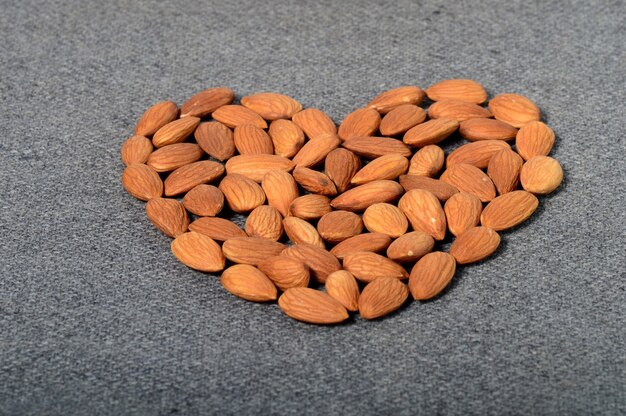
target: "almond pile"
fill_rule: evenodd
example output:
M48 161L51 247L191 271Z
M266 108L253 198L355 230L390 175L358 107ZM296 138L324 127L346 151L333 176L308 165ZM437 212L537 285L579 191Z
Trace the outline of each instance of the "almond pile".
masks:
M559 162L548 156L556 139L553 130L541 121L540 111L531 100L516 94L498 94L485 106L488 94L476 81L456 79L439 82L425 90L410 85L388 90L345 117L338 128L327 114L315 108L302 109L300 102L279 93L261 93L242 97L237 105L231 88L213 88L197 93L180 107L168 100L152 105L139 120L134 133L122 146L123 186L134 197L146 202L146 214L154 226L173 239L170 250L187 267L210 273L221 272L221 283L228 292L252 302L277 302L283 312L294 319L315 324L333 324L348 320L351 312L358 312L364 319L376 319L399 309L410 297L421 301L434 298L449 285L458 266L483 260L495 252L500 244L500 233L527 220L539 206L538 196L553 192L564 178ZM438 144L447 139L468 141L447 154ZM243 230L230 219L239 213L247 216ZM422 106L427 100L430 104L426 111ZM448 253L441 249L450 242Z

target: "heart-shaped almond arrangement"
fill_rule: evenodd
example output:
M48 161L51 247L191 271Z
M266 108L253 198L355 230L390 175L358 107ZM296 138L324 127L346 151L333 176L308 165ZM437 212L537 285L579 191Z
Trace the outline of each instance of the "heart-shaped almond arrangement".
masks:
M342 323L355 311L368 320L383 317L401 307L411 294L416 301L435 298L451 281L458 265L480 261L495 252L500 243L499 231L510 229L528 219L539 205L536 196L554 191L564 178L560 164L548 155L556 139L552 129L540 121L540 110L528 98L515 94L499 94L482 107L488 96L482 85L472 80L454 79L440 82L424 90L412 85L388 90L345 117L339 127L323 112L315 108L303 109L299 102L282 94L262 93L242 97L239 104L233 104L235 94L228 88L210 88L193 96L179 108L171 100L158 103L146 110L136 126L135 134L122 145L123 185L132 196L147 202L146 215L159 230L173 238L171 252L188 267L210 273L220 272L223 288L242 299L258 302L275 301L288 316L306 322L320 324ZM447 155L437 143L458 135L468 141ZM244 230L231 221L232 213L247 214ZM435 248L451 235L455 237L447 253ZM427 112L421 107L426 97L432 102ZM226 268L226 260L235 264Z

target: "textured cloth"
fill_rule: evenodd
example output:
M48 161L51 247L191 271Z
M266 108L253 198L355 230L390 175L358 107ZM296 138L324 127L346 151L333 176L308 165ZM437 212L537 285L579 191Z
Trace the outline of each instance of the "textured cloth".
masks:
M0 236L0 414L104 414L308 414L312 415L495 414L626 414L625 138L625 29L623 1L525 2L344 1L206 2L95 1L49 2L2 0L0 6ZM206 87L228 85L240 96L260 91L279 91L327 112L336 122L383 90L402 85L427 86L444 78L478 79L491 93L516 92L533 99L558 137L552 154L564 165L565 182L554 195L544 198L531 220L503 235L503 245L489 261L461 268L445 295L426 303L413 303L387 318L371 323L355 317L348 325L324 327L301 324L284 316L277 306L245 302L225 293L216 277L192 271L176 261L169 251L170 240L148 223L143 204L126 194L120 184L119 150L145 108L169 98L179 103Z

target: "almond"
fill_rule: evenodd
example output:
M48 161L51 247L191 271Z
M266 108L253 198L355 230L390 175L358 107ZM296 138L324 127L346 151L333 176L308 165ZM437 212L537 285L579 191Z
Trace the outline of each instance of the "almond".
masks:
M476 195L483 202L488 202L495 198L496 194L495 186L489 177L482 171L473 165L465 164L456 164L448 167L441 176L441 181L445 182L455 187L460 191Z
M285 232L290 240L295 244L310 244L325 249L325 246L321 237L315 227L306 221L297 217L287 217L283 219L283 225Z
M200 184L212 182L222 176L224 172L224 166L220 163L207 160L187 164L173 171L164 181L165 191L165 196L172 196L181 194L190 190Z
M553 130L541 121L531 121L521 127L517 134L515 143L517 151L524 160L528 160L535 156L546 156L550 153L555 141L555 135Z
M188 211L199 216L216 216L222 211L224 204L224 197L222 192L216 187L212 185L201 184L190 190L184 197L182 201L183 204Z
M186 117L171 122L160 128L154 135L152 139L153 145L158 148L168 145L183 142L192 134L200 122L200 118L196 117Z
M334 183L339 193L343 193L350 187L351 179L361 167L361 163L360 158L350 151L343 148L339 148L330 152L325 159L325 170L326 174Z
M490 159L487 171L488 175L493 182L499 194L501 195L515 190L519 183L519 176L523 163L522 158L515 152L509 149L504 149L497 153Z
M307 167L311 167L316 165L323 161L328 154L340 145L341 141L337 135L333 134L321 134L308 141L292 159L295 166Z
M267 123L260 115L241 105L224 105L212 113L212 118L217 121L231 128L234 128L241 125L251 124L263 129L268 128Z
M418 176L433 177L437 175L444 165L445 157L443 150L438 145L427 145L416 152L411 159L408 171L408 174Z
M457 264L466 264L480 261L494 253L497 249L500 243L500 237L497 232L490 228L482 226L471 228L459 235L450 247L450 253L456 260Z
M226 162L226 170L228 174L240 174L249 178L258 183L261 183L266 173L273 170L281 170L289 172L293 169L294 163L288 159L277 155L261 154L249 154L247 155L240 155L233 157Z
M377 203L368 207L363 214L363 222L368 230L373 233L380 233L388 235L392 238L396 238L406 233L408 226L408 221L400 209L393 205L386 203Z
M298 259L305 263L310 270L314 278L320 283L325 283L327 276L331 273L341 269L341 266L337 258L329 252L319 247L308 244L297 244L283 250L282 254Z
M403 86L388 90L380 94L368 103L367 107L372 108L383 114L387 113L401 105L407 104L420 105L424 98L425 94L418 86Z
M391 239L388 235L380 233L363 233L344 240L336 245L330 252L339 259L342 259L349 254L357 252L382 252L390 245Z
M338 130L338 136L344 141L354 137L371 136L377 131L381 121L381 116L375 109L369 108L360 108L347 115L342 122Z
M475 104L464 101L456 100L442 100L434 103L429 107L428 112L429 117L433 119L445 118L457 120L459 122L473 118L490 118L492 116L488 109Z
M264 92L244 97L241 100L241 104L251 110L258 114L263 118L267 120L288 119L292 118L293 115L302 109L302 105L297 101L290 97L281 94Z
M198 161L202 156L204 152L202 150L197 144L189 143L177 143L160 148L151 153L148 159L147 164L158 172L169 172L188 164Z
M510 145L504 141L498 140L485 140L466 144L459 147L449 154L446 160L447 166L463 163L473 165L481 169L487 168L491 157L496 153L504 149L510 149Z
M409 147L397 139L381 137L355 137L342 143L344 147L358 155L369 159L373 159L388 154L398 154L405 157L411 157L412 153Z
M390 277L381 277L369 283L363 290L359 298L359 312L362 317L369 320L379 318L389 314L397 310L404 304L408 297L409 291L406 285L397 279Z
M446 215L448 229L454 236L458 236L467 230L478 225L480 221L480 217L482 210L482 202L478 197L469 193L461 192L452 196L444 205L444 211Z
M446 220L444 212L438 199L431 192L420 189L414 189L407 192L400 200L398 206L406 216L415 231L421 231L427 233L437 240L441 240L445 237L446 227Z
M345 270L339 270L328 275L325 284L327 294L339 302L349 311L357 311L358 307L359 289L357 281L351 273Z
M234 174L229 174L223 178L218 187L222 192L229 206L233 211L241 213L248 212L261 205L265 202L265 195L262 188L255 182L242 175Z
M122 182L123 186L129 194L138 199L143 201L147 201L153 198L162 196L163 192L163 183L158 174L153 169L146 165L142 164L132 164L127 166L122 175Z
M398 279L404 279L408 278L408 274L402 266L384 256L371 252L355 252L349 254L344 257L343 262L344 269L353 274L356 279L365 282L369 282L380 277L392 277Z
M281 238L283 231L281 214L273 207L266 205L261 205L253 210L246 219L245 228L246 233L250 236L271 239L269 240L277 241Z
M483 118L473 118L461 122L459 130L461 136L467 140L471 141L490 140L511 140L515 138L517 133L517 129L508 124L498 120Z
M408 285L412 295L415 300L426 300L434 298L446 288L451 281L456 271L456 262L454 257L448 253L440 252L434 252L425 255L416 263L411 272Z
M304 322L316 324L336 324L345 321L349 316L347 310L336 300L331 297L327 294L314 289L301 287L289 289L282 294L278 300L279 307L285 314L294 319Z
M267 258L279 255L284 250L285 246L281 243L264 238L250 237L235 237L225 241L222 246L222 250L226 258L235 263L257 265Z
M489 101L489 108L494 117L499 120L518 128L529 122L540 120L541 115L537 106L526 97L516 94L500 94Z
M309 139L313 139L320 135L337 135L337 128L332 119L322 111L314 108L308 108L297 113L293 116L292 120L304 133Z
M398 154L387 154L373 160L355 174L351 179L351 183L355 185L359 185L377 180L390 179L395 179L406 172L409 166L409 162L407 158Z
M153 150L152 142L147 137L135 135L129 138L124 142L121 148L121 158L124 165L128 166L132 164L139 163L143 164L147 161L149 156Z
M277 291L273 282L262 272L252 265L236 264L223 271L220 281L223 287L232 294L246 300L256 302L263 302L272 301L277 299Z
M400 183L406 192L413 189L421 189L429 191L439 199L442 203L446 201L455 194L460 191L454 186L443 181L423 176L407 175L402 175L400 178Z
M332 243L336 243L359 234L360 234L363 228L363 223L360 217L352 212L346 211L338 210L327 213L320 218L317 227L319 233L323 239Z
M330 201L327 196L312 194L308 194L294 199L290 205L289 210L290 215L303 219L308 220L321 218L325 214L331 211Z
M268 204L278 210L283 217L287 216L289 212L289 207L293 200L297 198L299 195L297 184L291 174L282 170L270 170L264 176L262 182L262 188L267 197Z
M280 119L272 122L270 125L268 132L273 144L275 154L283 157L290 158L297 154L298 152L304 144L305 140L303 131L296 124L289 120Z
M243 155L246 154L274 154L274 150L272 141L269 135L262 129L253 125L238 125L234 131L234 140L235 146L238 152Z
M391 202L396 200L401 196L404 191L401 185L396 182L388 180L379 180L358 186L343 193L332 200L330 205L336 209L347 210L355 212L362 211L374 203L387 202Z
M522 186L526 191L536 194L544 195L552 192L559 187L563 179L563 171L558 161L548 156L534 156L525 163L521 169L520 178Z
M387 250L387 257L394 261L402 263L414 262L433 250L435 240L429 235L420 231L414 231L403 235L391 243Z
M297 183L305 189L313 193L330 196L338 194L335 185L329 177L323 173L318 171L303 167L296 167L293 172L293 176Z
M379 126L380 132L383 136L393 136L405 133L407 131L411 128L425 121L427 116L425 111L421 108L412 104L405 104L397 107L385 115L381 121Z
M198 144L207 154L216 159L222 161L229 159L235 154L235 145L232 130L223 124L215 121L200 124L195 131L194 136Z
M498 197L491 201L484 209L480 218L481 224L494 230L499 231L514 227L520 224L530 217L538 207L539 201L533 194L525 191L514 191Z
M232 238L239 237L246 237L247 235L244 231L231 221L223 218L213 217L203 217L205 218L200 218L192 222L189 226L189 230L206 235L211 238L218 241L225 241Z
M277 287L283 291L295 287L307 287L309 283L310 275L308 267L301 261L295 258L282 255L279 255L263 259L258 265L258 269L268 276Z
M135 129L135 135L150 137L163 126L176 119L178 115L178 107L173 101L162 101L154 105L146 110L138 122Z
M187 116L204 117L209 115L222 106L231 104L234 98L234 94L232 90L226 87L220 87L216 88L209 88L194 95L181 106L181 118Z
M171 249L174 255L180 262L193 269L206 272L217 272L223 270L225 265L225 259L219 245L208 236L192 231L180 235L173 240L171 245Z
M403 137L403 142L413 147L421 147L441 142L455 132L459 127L459 123L457 120L450 118L439 118L424 122L408 130Z
M174 199L164 198L152 198L146 205L146 214L155 227L170 237L176 237L186 232L189 224L189 218L183 205L178 201Z
M483 86L476 81L465 79L449 79L437 83L424 90L430 101L455 100L465 101L476 104L480 104L487 100L487 94Z

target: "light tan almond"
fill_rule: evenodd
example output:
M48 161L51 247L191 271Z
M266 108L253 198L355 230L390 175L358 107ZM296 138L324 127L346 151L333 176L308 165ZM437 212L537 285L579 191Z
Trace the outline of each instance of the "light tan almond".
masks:
M241 125L251 124L263 129L268 127L267 123L260 115L241 105L226 105L221 107L212 113L212 118L217 121L231 128L234 128Z
M404 191L401 185L395 181L385 180L379 180L355 187L334 198L330 205L335 209L346 210L356 212L362 211L374 203L388 202L392 202L396 200L402 195Z
M294 163L288 159L280 156L267 154L248 154L246 155L240 155L233 157L226 162L226 170L228 174L240 174L249 178L258 183L261 183L266 173L273 170L281 170L289 172L293 169Z
M445 159L445 155L442 149L436 145L427 145L416 152L411 159L408 171L408 175L431 177L435 177L443 167Z
M309 139L313 139L320 135L337 135L337 127L331 118L323 112L314 108L308 108L297 113L293 116L292 120L297 126L301 128L304 133Z
M344 240L331 249L331 253L339 259L343 259L346 255L357 252L382 252L390 245L391 239L388 235L380 233L363 233Z
M309 268L313 277L320 283L325 283L327 276L331 273L341 269L341 266L337 258L329 252L317 246L306 244L297 244L283 250L282 254L299 259L306 264Z
M420 189L414 189L407 192L400 200L398 206L406 216L415 231L421 231L430 235L437 240L441 240L445 237L446 229L446 220L444 212L439 201L434 194L428 191Z
M334 183L339 193L345 192L350 186L351 179L361 167L361 163L360 158L350 151L343 148L337 148L329 153L326 157L325 162L325 173Z
M400 178L400 183L406 191L414 189L421 189L429 191L433 194L443 203L459 191L456 187L443 181L423 176L407 175L402 175Z
M328 275L325 284L327 294L339 302L349 311L357 311L358 307L359 289L357 281L351 273L345 270L339 270Z
M177 143L160 148L151 153L146 164L148 165L158 172L169 172L188 164L198 161L204 153L198 145L193 143Z
M407 158L398 154L388 154L379 157L370 162L355 174L351 179L351 183L355 185L359 185L377 180L390 179L395 179L406 172L409 166L409 162Z
M192 189L196 186L200 184L213 182L223 175L224 171L224 167L221 163L205 160L188 164L176 169L168 175L164 182L166 196L175 196L186 192Z
M232 90L226 87L218 87L204 90L194 95L183 104L181 108L181 117L191 116L200 117L204 117L209 115L222 106L231 104L234 98L234 94Z
M225 241L222 246L222 250L226 258L235 263L257 265L267 258L279 255L284 250L285 246L281 243L264 238L250 237L235 237Z
M405 104L395 108L385 115L381 121L379 127L380 133L384 136L393 136L405 133L407 131L411 128L425 121L427 117L425 111L421 108L412 104Z
M146 214L155 227L168 236L174 238L186 232L189 225L189 218L183 205L178 201L174 199L164 198L152 198L146 205Z
M408 226L408 221L407 219L400 209L393 205L386 203L377 203L368 207L363 214L363 222L366 228L372 233L380 233L388 235L392 238L396 238L406 233Z
M283 219L283 224L284 230L290 240L295 244L310 244L325 249L324 243L316 228L312 224L300 218L291 216Z
M551 193L559 187L563 179L563 171L558 161L548 156L534 156L525 163L521 169L520 180L523 188L527 191L536 194L543 195Z
M307 220L317 219L321 217L332 210L329 198L323 195L310 194L301 196L293 200L289 207L289 214L296 217Z
M440 252L434 252L425 255L416 263L411 272L408 286L412 295L415 300L426 300L434 298L444 290L450 283L456 271L456 262L454 257L448 253Z
M523 163L522 159L515 151L508 149L504 149L497 153L490 159L487 171L488 175L491 179L500 195L516 190L519 183L519 176Z
M318 232L323 239L332 243L337 243L354 236L360 234L363 228L363 223L360 217L352 212L340 210L327 213L320 218L317 227Z
M138 135L129 137L124 143L121 148L121 158L124 165L128 166L137 163L145 163L153 150L152 142L144 136L136 136Z
M280 119L272 122L270 125L268 132L273 144L275 154L283 157L290 158L297 154L304 144L305 140L303 131L293 122L289 120Z
M283 255L279 255L263 259L258 265L258 269L268 276L277 287L283 291L295 287L306 287L309 285L310 275L309 269L301 260L291 257Z
M297 198L299 195L297 184L291 174L283 170L270 170L264 176L262 182L262 188L267 197L268 204L278 210L283 217L287 216L289 212L289 207L293 200Z
M223 124L215 121L202 123L200 124L195 131L194 136L199 146L208 154L217 160L224 161L232 157L235 153L235 147L233 135L233 131Z
M336 195L337 191L336 187L332 180L324 173L303 167L296 167L293 172L293 176L297 183L305 189L313 193L330 196Z
M537 197L530 193L525 191L514 191L498 197L497 197L486 206L483 211L480 218L482 225L497 231L508 229L517 226L529 218L535 211L539 204Z
M203 217L192 222L189 226L189 230L206 235L217 241L225 241L232 238L239 237L246 237L247 235L244 231L231 221L223 218L215 217Z
M223 178L218 187L222 192L229 206L233 211L241 213L249 212L261 205L265 202L265 195L262 188L255 182L245 176L236 174L229 174Z
M435 240L429 235L420 231L413 231L401 236L391 243L387 250L387 257L392 260L401 263L405 263L414 262L433 250Z
M512 125L514 127L520 128L528 122L540 120L541 116L539 108L531 101L526 97L516 94L500 94L489 101L489 108L491 112L496 119Z
M380 277L392 277L398 279L404 279L408 278L408 273L402 266L386 257L372 252L356 252L346 255L343 259L343 268L353 274L356 279L363 282L369 282Z
M380 277L367 285L363 290L359 298L359 312L362 317L369 320L376 319L387 315L399 309L406 301L409 295L409 291L406 285L397 279L389 277Z
M496 153L504 149L510 149L510 145L504 141L500 140L486 140L484 141L474 142L465 144L459 147L449 154L446 160L446 165L449 166L462 163L473 165L480 169L484 169L488 167L488 164L492 156Z
M431 86L424 91L431 101L456 100L465 101L476 104L480 104L487 100L487 93L482 85L476 81L465 79L450 79L441 81Z
M498 120L483 118L473 118L461 122L459 130L461 136L467 140L471 141L490 140L511 140L515 138L517 133L517 129L508 124Z
M180 262L193 269L206 272L217 272L223 270L225 266L225 258L219 245L208 236L192 231L180 235L173 240L171 245L171 249L174 255Z
M362 157L369 159L373 159L388 154L398 154L407 158L412 156L412 153L409 147L401 141L396 139L383 137L354 137L342 143L343 147Z
M168 145L183 142L192 134L200 122L200 118L196 117L186 117L171 122L160 128L154 135L152 139L153 145L158 148Z
M413 147L423 147L429 145L436 144L444 140L456 131L459 127L459 123L457 120L449 118L437 118L417 125L407 131L403 137L403 142Z
M457 120L459 123L465 120L476 118L490 118L492 116L489 110L476 104L470 103L465 101L453 100L442 100L434 103L429 107L428 112L429 117L433 119L445 118Z
M263 118L267 120L288 119L292 118L292 116L302 109L302 105L297 101L290 97L281 94L265 92L247 96L241 99L241 104L251 110L258 114Z
M273 282L262 272L252 265L236 264L223 271L220 281L223 287L232 294L246 300L256 302L263 302L272 301L277 299L277 290Z
M218 215L222 210L224 206L224 197L222 192L216 187L212 185L200 184L189 191L184 197L182 201L183 204L188 211L199 216L208 216L212 217Z
M482 210L482 202L478 197L469 193L461 192L452 196L444 205L444 211L446 215L448 229L454 236L458 236L467 230L478 225L480 221L480 217Z
M460 191L472 194L478 197L483 202L488 202L495 198L496 194L496 190L494 185L489 176L475 166L468 164L455 164L447 168L440 177L440 180L449 184L455 187Z
M234 130L234 140L235 146L238 152L243 155L246 154L274 154L274 150L272 141L269 135L262 129L253 125L239 125Z
M347 310L336 300L324 292L309 288L291 288L286 291L279 297L278 302L279 306L284 313L295 320L315 324L336 324L345 321L349 316Z
M283 232L282 217L278 210L268 205L261 205L253 210L246 219L245 230L249 236L254 237L266 238L277 242L281 237Z
M381 116L375 109L369 108L360 108L347 115L342 122L338 130L338 135L340 139L345 141L354 137L371 136L377 131L381 122Z
M547 156L551 151L555 141L555 135L553 130L541 121L531 121L521 127L517 134L515 143L517 151L525 161L535 156Z
M336 134L320 134L306 143L304 145L292 159L295 166L308 167L312 167L323 161L329 153L341 145L341 141Z
M136 163L126 167L122 175L122 182L123 186L128 193L139 200L146 201L163 195L163 183L158 174L153 169L146 165Z
M465 264L477 262L493 254L497 249L500 243L500 237L497 232L490 228L482 226L471 228L460 234L452 244L450 248L450 253L456 260L457 264Z
M368 103L367 107L372 108L383 114L387 113L401 105L408 104L419 105L423 102L425 95L421 88L414 86L404 86L388 90L380 94Z
M173 101L162 101L154 105L146 110L138 122L135 129L135 135L150 137L163 126L176 119L178 115L178 107Z

